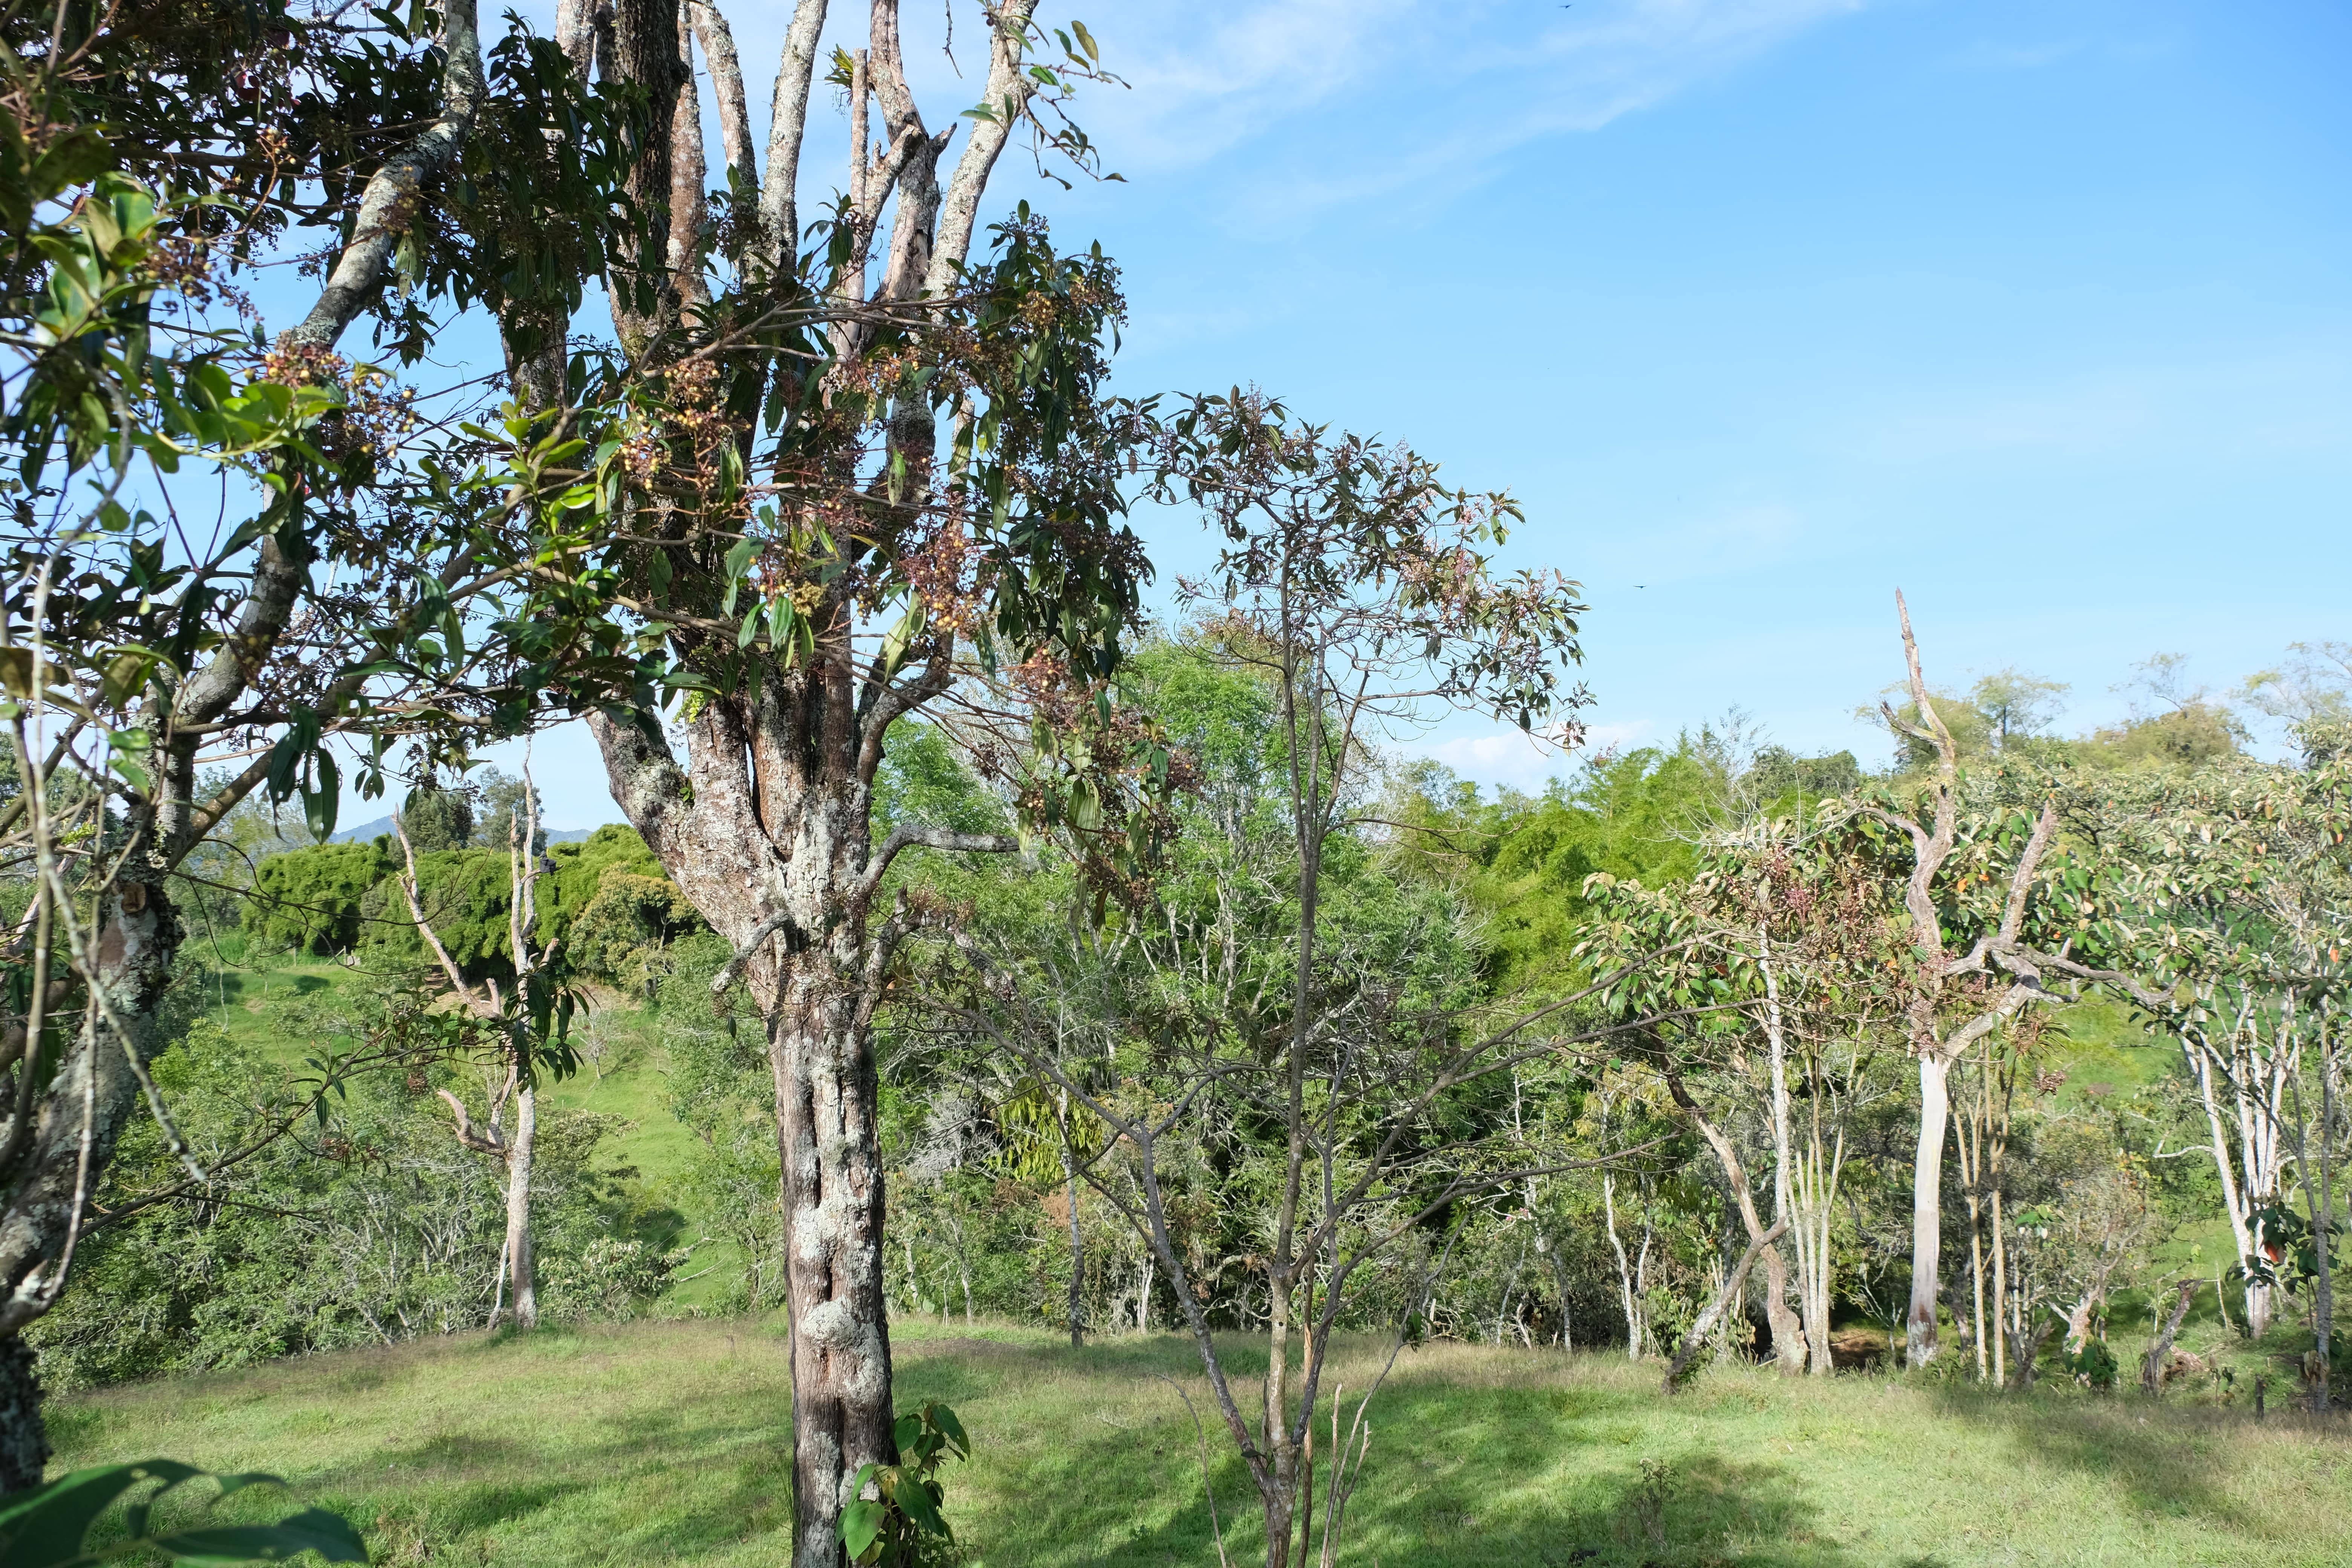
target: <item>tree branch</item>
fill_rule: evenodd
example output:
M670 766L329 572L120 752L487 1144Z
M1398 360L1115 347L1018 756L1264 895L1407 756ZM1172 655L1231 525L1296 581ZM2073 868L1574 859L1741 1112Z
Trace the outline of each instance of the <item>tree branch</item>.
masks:
M797 0L775 78L764 184L761 190L760 211L766 241L766 259L773 276L791 274L796 265L799 237L796 201L797 176L805 127L814 64L826 11L826 0Z
M755 190L759 187L759 171L755 163L749 110L740 59L729 24L710 0L690 0L692 28L709 68L719 117L722 142L730 173L740 173L745 187Z
M330 347L364 307L380 282L402 234L413 220L425 184L449 166L467 136L487 91L478 44L476 0L445 0L443 41L446 59L443 113L414 141L378 169L363 191L352 234L308 318L289 334L296 343Z
M861 906L871 898L893 859L908 847L921 847L956 852L1007 854L1018 852L1021 841L1012 835L968 833L919 824L904 824L894 829L873 853L865 874L851 896Z
M1035 86L1021 67L1034 0L1010 0L992 17L991 71L983 102L994 118L973 122L973 130L940 203L933 253L923 283L923 292L937 296L950 291L956 274L968 258L980 199L1013 127L1024 115Z

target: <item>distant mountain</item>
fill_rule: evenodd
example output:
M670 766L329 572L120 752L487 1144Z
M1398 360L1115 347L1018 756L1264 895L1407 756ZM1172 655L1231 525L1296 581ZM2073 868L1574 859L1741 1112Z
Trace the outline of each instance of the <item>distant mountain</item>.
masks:
M365 842L378 836L391 836L394 830L392 816L387 815L338 832L332 836L331 842L343 843ZM587 828L572 829L545 829L545 836L549 843L580 842L586 840L594 830Z

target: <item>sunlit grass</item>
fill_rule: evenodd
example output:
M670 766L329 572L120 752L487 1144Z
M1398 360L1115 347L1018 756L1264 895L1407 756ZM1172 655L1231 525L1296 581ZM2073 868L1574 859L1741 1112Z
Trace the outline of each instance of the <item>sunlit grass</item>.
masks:
M2352 1561L2352 1446L2343 1424L2293 1415L2050 1387L2021 1399L1867 1375L1791 1383L1749 1369L1710 1372L1672 1400L1657 1394L1657 1369L1613 1356L1437 1345L1407 1352L1372 1409L1373 1441L1343 1561L1368 1564L1728 1563L1749 1564L2337 1564ZM458 1338L78 1396L55 1407L59 1467L162 1454L224 1468L269 1468L367 1527L381 1563L773 1564L785 1559L789 1380L784 1342L773 1322L707 1321ZM1034 1331L904 1322L896 1329L901 1404L947 1399L976 1437L976 1459L950 1472L950 1504L968 1563L996 1568L1214 1563L1194 1431L1169 1376L1208 1414L1207 1389L1190 1343L1169 1336L1117 1338L1076 1352ZM1263 1561L1241 1464L1213 1427L1213 1475L1234 1561ZM1673 1467L1664 1554L1648 1548L1629 1500L1646 1458ZM1360 1389L1377 1366L1369 1344L1340 1357L1337 1377Z

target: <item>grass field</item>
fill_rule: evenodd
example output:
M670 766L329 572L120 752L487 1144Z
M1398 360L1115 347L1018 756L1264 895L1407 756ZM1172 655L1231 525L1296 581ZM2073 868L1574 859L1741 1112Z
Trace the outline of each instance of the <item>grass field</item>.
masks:
M1408 1352L1374 1407L1370 1468L1354 1507L1345 1562L1366 1564L1735 1564L1855 1568L1881 1564L2340 1564L2352 1561L2352 1439L2342 1421L2049 1388L2018 1398L1861 1374L1791 1384L1761 1371L1715 1370L1672 1400L1656 1393L1657 1371L1614 1356L1441 1345ZM772 1565L785 1559L789 1393L784 1341L772 1321L683 1321L445 1340L73 1397L53 1406L58 1467L167 1454L219 1468L268 1468L364 1526L380 1563ZM1127 1337L1076 1352L1031 1331L905 1323L897 1330L900 1405L943 1398L959 1409L979 1451L947 1478L967 1568L1215 1563L1193 1428L1164 1375L1206 1399L1190 1345L1171 1336ZM1218 1495L1234 1562L1261 1562L1240 1465L1212 1430ZM1664 1552L1648 1546L1634 1500L1645 1459L1670 1466ZM1369 1344L1342 1358L1339 1377L1360 1387L1372 1369Z

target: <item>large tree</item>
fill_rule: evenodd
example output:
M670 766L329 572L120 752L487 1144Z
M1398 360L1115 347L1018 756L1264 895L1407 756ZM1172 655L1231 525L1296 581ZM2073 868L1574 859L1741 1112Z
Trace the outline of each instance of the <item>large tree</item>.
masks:
M405 216L486 134L536 156L545 146L527 84L554 56L524 47L500 55L501 105L490 111L470 0L450 0L438 45L394 27L382 39L264 7L129 1L0 16L10 65L0 85L0 448L9 460L0 668L14 795L0 811L0 869L16 895L0 1075L0 1493L37 1482L47 1451L24 1329L58 1300L97 1182L141 1100L170 1125L145 1064L161 1046L158 1014L184 937L174 873L227 814L256 791L302 802L315 831L331 832L341 781L330 742L355 728L432 728L466 714L472 665L446 629L481 583L470 522L380 489L414 413L380 372L337 356L333 345L362 310L383 307ZM305 225L332 235L313 258L327 281L300 325L271 341L233 284L239 268L289 244ZM478 252L444 268L444 282L479 278ZM362 784L381 789L381 748L364 755ZM584 140L605 138L611 116L578 121ZM403 595L386 585L423 580L436 591Z
M737 951L719 983L744 983L766 1023L788 1226L793 1383L795 1562L814 1568L841 1561L840 1519L866 1467L895 1462L873 1021L900 938L934 913L919 902L877 907L885 869L906 847L1009 853L1020 839L908 822L873 841L874 781L894 724L929 712L996 770L1032 823L1069 832L1108 895L1150 827L1130 797L1166 773L1115 684L1147 569L1118 481L1139 415L1100 391L1120 306L1115 268L1097 251L1063 256L1026 206L977 246L985 189L1003 153L1024 132L1087 164L1085 139L1048 117L1076 79L1101 77L1085 28L1048 36L1022 0L979 12L987 83L961 121L927 122L905 74L896 0L871 5L865 47L819 58L824 0L800 0L783 45L763 158L755 149L736 47L716 6L625 0L606 12L567 3L556 31L570 61L630 103L643 131L624 178L628 219L575 284L601 281L612 304L614 348L562 356L563 314L549 293L498 304L516 397L490 440L485 527L502 558L530 563L496 620L513 668L510 712L584 714L604 758L614 797L692 904ZM851 135L830 200L805 200L800 187L808 105L818 75L847 95ZM698 44L719 106L727 185L712 201L691 63Z

